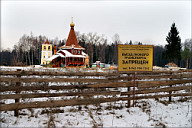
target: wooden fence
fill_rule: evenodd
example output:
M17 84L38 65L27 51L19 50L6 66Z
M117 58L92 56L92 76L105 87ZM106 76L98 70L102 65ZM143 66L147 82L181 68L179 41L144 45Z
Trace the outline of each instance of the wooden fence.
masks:
M192 94L192 71L164 71L142 72L135 73L119 72L53 72L49 72L27 71L17 70L19 71L0 71L0 78L1 84L0 93L1 91L0 97L1 103L0 107L0 111L9 111L14 110L17 117L18 113L17 110L21 109L32 108L59 107L79 105L100 104L100 103L120 101L126 101L129 108L132 104L134 107L135 100L142 99L158 98L169 97L169 102L174 97L182 96L191 98ZM11 99L15 101L11 103L6 103Z

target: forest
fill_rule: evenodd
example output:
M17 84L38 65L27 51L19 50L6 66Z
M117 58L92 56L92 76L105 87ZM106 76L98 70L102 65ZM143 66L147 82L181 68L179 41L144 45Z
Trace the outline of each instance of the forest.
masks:
M116 65L118 61L117 52L117 45L119 44L138 45L146 45L141 42L137 41L134 42L131 40L127 42L121 42L120 37L117 33L112 37L112 41L110 41L103 35L99 35L96 33L91 32L86 34L85 33L81 34L80 32L76 32L76 35L80 45L85 48L84 52L88 54L90 60L90 64L95 62L99 60L104 63L109 64L114 64ZM0 65L11 66L39 65L41 60L41 46L48 38L48 37L40 35L38 36L34 36L31 31L31 34L29 35L24 34L19 40L17 44L15 44L12 50L8 49L5 49L1 50L0 55ZM169 33L166 39L168 43L168 44L164 46L160 45L155 45L154 43L154 65L163 67L169 62L173 62L177 64L178 66L188 68L192 68L192 39L187 39L182 43L180 43L180 37L178 36L179 32L178 34L176 27L173 24ZM66 43L66 39L60 40L56 37L55 39L49 40L50 43L57 46L57 50L58 48ZM173 44L168 40L175 40L173 39L178 40L179 46L175 44ZM173 33L174 33L176 32L177 37L172 37ZM174 32L174 28L176 29Z

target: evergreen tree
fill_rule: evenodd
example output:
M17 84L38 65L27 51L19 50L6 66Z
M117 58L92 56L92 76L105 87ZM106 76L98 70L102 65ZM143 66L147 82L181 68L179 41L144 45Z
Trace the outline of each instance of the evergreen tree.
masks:
M130 45L134 44L132 42L132 40L130 40L129 45Z
M175 25L175 23L173 23L171 27L171 29L166 38L167 43L169 43L164 47L166 48L165 55L165 56L169 61L174 62L178 64L179 64L179 60L181 59L181 39L179 35L179 33Z

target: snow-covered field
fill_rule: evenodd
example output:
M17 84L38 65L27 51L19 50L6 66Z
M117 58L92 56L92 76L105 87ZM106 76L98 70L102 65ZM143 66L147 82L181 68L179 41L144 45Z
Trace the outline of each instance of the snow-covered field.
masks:
M52 109L48 108L40 109L26 109L20 110L20 114L18 118L14 117L14 111L1 112L1 116L0 120L1 124L1 127L47 127L51 126L62 127L94 127L92 126L99 127L153 127L157 126L176 127L192 127L192 100L188 100L183 102L179 101L171 102L173 103L164 104L155 100L149 99L147 100L140 100L136 102L136 107L126 108L126 102L121 102L121 101L114 103L103 103L97 106L91 105L73 106L75 107L61 107Z

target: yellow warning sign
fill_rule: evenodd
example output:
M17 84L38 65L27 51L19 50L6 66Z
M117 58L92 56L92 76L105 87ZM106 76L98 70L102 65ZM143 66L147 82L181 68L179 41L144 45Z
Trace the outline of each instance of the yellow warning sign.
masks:
M152 71L153 69L153 45L118 45L118 71Z

